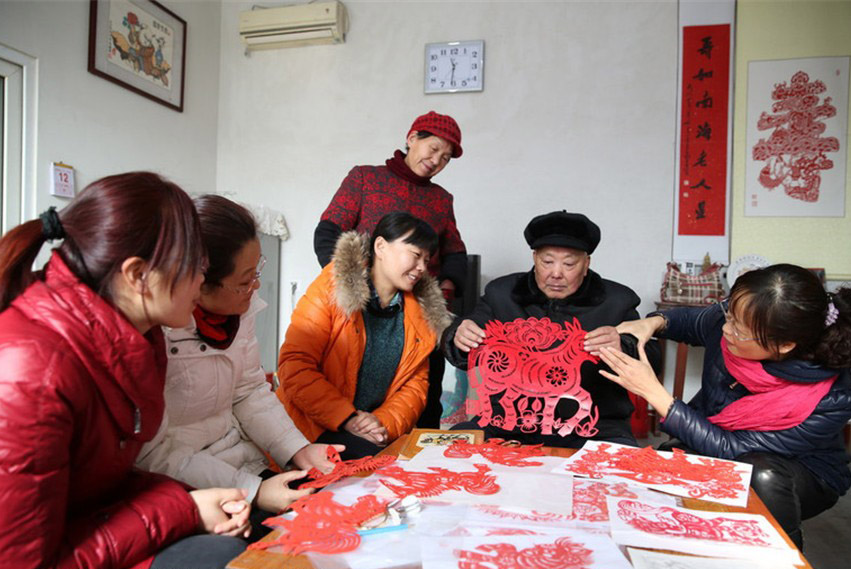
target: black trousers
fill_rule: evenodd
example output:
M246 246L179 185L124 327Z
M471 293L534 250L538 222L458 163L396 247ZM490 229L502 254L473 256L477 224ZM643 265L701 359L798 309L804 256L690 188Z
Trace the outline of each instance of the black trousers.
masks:
M428 392L426 405L416 425L418 428L439 428L442 411L441 397L443 389L442 385L445 368L445 359L440 349L436 349L429 355Z
M478 429L484 431L486 440L492 438L499 438L507 440L516 440L523 444L543 444L547 446L565 448L580 448L590 439L571 434L563 437L557 434L549 435L543 435L539 432L531 433L525 433L517 431L510 431L489 425L481 428L477 422L479 418L475 416L472 420L454 425L450 430L463 430ZM601 440L631 446L638 446L636 440L629 429L629 421L619 420L599 420L596 425L599 431L593 440Z
M239 538L205 534L188 537L180 540L165 548L156 554L150 569L224 569L227 564L245 550L247 542Z
M832 507L838 501L839 494L797 460L766 452L752 452L738 456L734 460L753 465L751 486L783 529L800 550L803 551L803 536L801 528L801 521L814 517ZM678 447L690 452L679 440L673 439L659 446L659 450L670 450Z
M357 459L369 456L373 456L382 450L381 447L363 438L346 431L341 431L335 432L329 431L325 431L317 438L316 443L325 444L340 444L345 445L346 449L339 454L343 460Z

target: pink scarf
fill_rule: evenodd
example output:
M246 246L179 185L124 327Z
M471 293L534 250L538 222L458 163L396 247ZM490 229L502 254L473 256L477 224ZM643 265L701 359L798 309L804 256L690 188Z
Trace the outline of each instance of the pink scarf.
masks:
M736 356L729 351L726 340L722 338L721 345L724 362L728 371L736 380L753 394L745 396L728 405L719 413L709 418L711 422L726 430L742 430L771 431L787 429L797 426L810 416L820 401L828 392L838 376L814 383L796 383L768 374L758 360L750 360Z

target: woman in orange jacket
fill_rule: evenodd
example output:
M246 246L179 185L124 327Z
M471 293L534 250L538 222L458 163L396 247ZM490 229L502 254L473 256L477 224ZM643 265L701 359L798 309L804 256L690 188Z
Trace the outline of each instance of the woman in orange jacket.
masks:
M428 357L450 319L443 296L435 281L426 271L430 256L437 247L437 236L427 223L407 213L397 212L382 217L371 237L355 232L344 233L338 240L332 260L312 284L296 307L279 356L278 373L281 383L277 393L296 425L311 442L346 445L342 458L356 458L374 454L414 426L425 405L428 386Z

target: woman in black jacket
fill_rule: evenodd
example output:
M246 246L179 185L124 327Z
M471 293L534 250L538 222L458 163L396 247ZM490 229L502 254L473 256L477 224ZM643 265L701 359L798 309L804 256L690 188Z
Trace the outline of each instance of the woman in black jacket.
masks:
M681 308L653 314L642 320L621 323L617 331L637 336L641 345L654 335L706 348L700 392L687 404L674 399L656 378L640 349L641 360L607 349L600 355L613 371L600 373L646 399L662 417L662 430L680 440L676 444L700 454L750 463L754 468L751 485L793 541L802 549L801 521L830 508L851 485L851 474L841 432L851 416L851 378L847 369L851 364L851 288L827 294L818 279L808 269L782 264L746 273L735 282L728 301L705 308Z

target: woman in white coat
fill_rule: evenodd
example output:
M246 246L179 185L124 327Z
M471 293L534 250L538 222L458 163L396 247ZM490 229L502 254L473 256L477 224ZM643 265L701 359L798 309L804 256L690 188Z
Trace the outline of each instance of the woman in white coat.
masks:
M309 492L290 490L288 483L304 476L311 466L328 473L334 466L326 458L327 445L311 444L294 425L267 382L261 365L255 327L256 315L267 306L255 293L264 263L254 219L246 209L220 196L207 195L194 199L209 260L199 302L187 327L165 329L168 363L165 393L166 412L157 436L142 448L137 464L143 469L164 473L197 488L232 486L248 489L248 497L259 510L276 513L287 508L291 502ZM269 471L268 454L281 468L292 462L299 469L279 474Z

